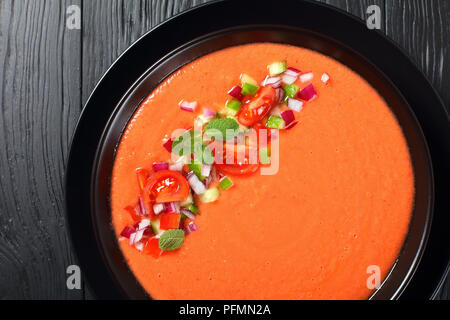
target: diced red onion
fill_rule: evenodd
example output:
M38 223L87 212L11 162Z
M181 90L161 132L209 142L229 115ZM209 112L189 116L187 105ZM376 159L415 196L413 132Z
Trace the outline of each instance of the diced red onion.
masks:
M266 77L261 84L262 84L262 86L270 85L274 88L279 88L281 85L281 77L277 76L275 77Z
M169 165L168 162L154 162L152 165L153 169L155 172L163 170L167 170L169 169Z
M327 84L330 79L330 77L327 73L323 73L321 77L321 81L326 84Z
M129 239L131 234L135 232L135 229L133 227L127 226L126 226L122 231L120 235L125 238Z
M196 109L198 104L197 103L196 101L192 102L187 102L189 101L182 100L179 105L182 110L190 112L195 112Z
M303 102L299 100L291 98L288 98L287 101L287 106L291 109L297 112L300 112L302 110Z
M198 230L198 226L193 221L189 223L185 228L186 232L189 233L189 234L194 232Z
M149 214L148 213L146 207L142 198L142 196L140 196L139 199L139 208L140 214L145 215Z
M206 187L205 186L196 175L192 172L192 174L188 174L188 176L186 177L189 183L189 184L195 193L199 195L204 193L206 191Z
M166 212L171 213L179 213L180 211L180 207L179 202L170 202L166 204Z
M312 72L307 72L309 73L305 73L301 75L300 74L300 78L299 76L301 82L304 83L312 80L313 78L314 77Z
M288 130L292 128L298 123L300 122L297 120L294 121L290 123L290 125L285 127L285 128L283 129Z
M135 243L135 246L137 250L142 251L144 247L144 244L141 242L137 242L139 243Z
M137 232L134 232L130 234L129 240L129 244L132 245L135 243L136 233Z
M284 100L285 94L284 90L281 88L277 88L276 91L276 95L277 99L276 99L278 103L282 102Z
M294 120L295 122L295 116L292 110L286 110L281 113L281 117L282 117L285 123L285 126L288 127Z
M205 177L208 177L210 175L212 166L210 165L208 165L202 164L201 169L201 175Z
M304 88L299 92L299 96L302 100L309 101L313 99L317 96L317 94L314 88L313 84L310 84Z
M216 116L216 112L215 112L212 110L208 108L203 108L203 112L204 116L208 118L212 118Z
M172 152L172 150L173 140L171 139L167 140L163 145L163 146L168 152Z
M240 86L233 86L235 87L231 88L229 92L227 93L231 96L240 101L241 100L243 99L244 95L241 93L242 89Z
M164 210L165 212L165 204L163 203L158 203L153 205L153 212L157 215L163 212Z
M138 226L138 230L141 230L146 228L150 226L150 220L148 219L143 219L139 222Z
M282 78L282 82L286 84L290 84L294 83L297 79L297 76L293 76L288 74L283 74L281 80Z
M193 220L195 219L195 215L192 211L185 209L181 209L181 213L182 213L187 217Z
M169 170L174 171L176 171L181 172L183 168L183 164L184 165L181 161L178 161L173 164L169 165Z
M294 77L298 77L300 75L301 71L297 69L292 67L288 67L286 71L285 70L284 74L289 75Z

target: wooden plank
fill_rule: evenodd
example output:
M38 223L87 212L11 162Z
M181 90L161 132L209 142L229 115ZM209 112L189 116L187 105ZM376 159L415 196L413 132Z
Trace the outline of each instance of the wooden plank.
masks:
M442 97L447 107L450 108L450 90L448 90L450 79L450 62L447 58L450 52L450 2L434 0L430 1L415 0L413 1L393 1L389 3L389 11L386 17L386 34L404 49L417 66L422 70Z
M0 76L2 80L0 94L1 105L0 120L0 214L0 284L0 298L51 299L77 299L82 297L82 290L66 290L66 266L76 263L67 234L63 195L64 160L68 152L69 140L75 125L80 109L79 87L80 83L79 70L80 31L68 32L65 28L65 11L70 1L0 1ZM72 0L69 4L80 3Z

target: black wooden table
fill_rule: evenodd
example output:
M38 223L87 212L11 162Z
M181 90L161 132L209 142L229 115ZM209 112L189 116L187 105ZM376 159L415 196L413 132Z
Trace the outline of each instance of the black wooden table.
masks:
M63 200L63 178L70 141L81 109L98 80L111 64L129 45L154 26L182 11L208 1L139 0L0 0L0 98L1 102L0 127L0 299L93 299L87 283L83 282L80 289L67 290L67 266L78 264L71 246ZM450 104L450 63L448 59L450 47L450 0L320 0L345 10L363 19L367 18L366 10L369 5L376 4L381 8L382 21L381 30L402 47L433 84L449 108ZM440 299L448 299L448 279L439 295ZM75 20L66 21L79 11L82 23L79 29Z

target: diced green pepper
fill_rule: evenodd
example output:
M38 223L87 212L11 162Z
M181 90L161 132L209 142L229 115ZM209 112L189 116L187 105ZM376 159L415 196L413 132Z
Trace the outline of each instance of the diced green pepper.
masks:
M299 88L294 84L286 84L283 89L285 93L285 99L290 98L294 98Z
M269 164L271 161L270 152L270 148L262 148L259 150L260 162L262 164Z
M219 184L222 189L225 190L226 190L233 186L233 184L232 180L228 177L223 177L220 182Z
M255 85L248 83L244 83L241 92L242 94L247 96L250 95L255 95L257 92L259 88L257 85Z
M196 203L191 203L188 208L188 210L189 210L194 213L197 214L199 213L198 207L194 204Z
M191 161L191 163L189 165L189 169L195 173L200 180L204 180L205 178L201 173L202 164L200 162L193 160L195 161Z
M226 105L227 111L228 113L232 115L236 115L236 114L239 110L241 106L241 102L235 99L231 99L233 100L228 101Z
M282 128L284 124L284 120L280 117L274 116L270 116L267 121L266 123L266 127L276 129L280 129Z

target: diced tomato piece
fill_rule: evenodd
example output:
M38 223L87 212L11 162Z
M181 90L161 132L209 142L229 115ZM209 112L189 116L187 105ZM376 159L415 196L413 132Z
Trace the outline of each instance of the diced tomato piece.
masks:
M137 222L141 220L141 216L138 213L136 209L136 205L135 207L131 206L128 206L124 208L127 212L128 211L133 220L133 221Z
M155 173L148 178L145 184L143 193L147 194L149 197L157 203L160 203L176 201L183 201L188 197L189 193L189 186L188 182L184 176L180 173L175 171L167 170L162 170Z
M244 175L253 173L257 171L259 167L259 163L257 161L257 151L250 147L245 145L236 145L228 143L223 143L222 156L218 153L215 155L216 159L222 158L222 164L216 163L216 168L222 173L228 175ZM227 157L227 148L234 148L234 158L231 162ZM255 159L256 163L250 163L250 152L255 152ZM241 154L242 151L243 157Z
M248 102L243 105L240 109L237 118L240 123L245 126L251 126L264 118L269 111L274 107L277 102L277 94L276 90L270 86L265 86L259 89L258 93Z
M164 230L175 229L179 228L181 216L181 214L175 213L162 213L160 219L160 228Z
M163 252L159 247L159 238L152 237L154 238L151 238L147 241L143 250L143 253L148 254L149 254L155 258L158 258Z
M141 190L144 188L145 183L148 178L150 174L148 170L143 168L140 168L136 169L136 172L138 180L139 186Z

